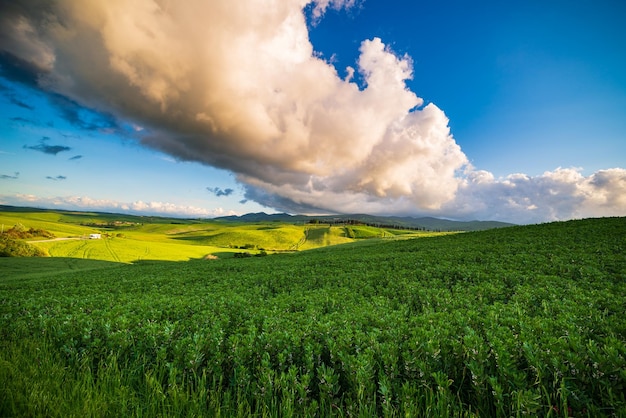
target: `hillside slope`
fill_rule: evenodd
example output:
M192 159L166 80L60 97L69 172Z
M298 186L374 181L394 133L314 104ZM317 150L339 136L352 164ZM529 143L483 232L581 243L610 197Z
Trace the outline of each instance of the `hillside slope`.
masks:
M1 416L129 416L141 411L144 416L433 416L441 417L508 416L626 416L626 316L626 218L606 218L510 228L403 241L363 241L358 245L326 247L304 252L256 258L179 262L147 262L89 271L50 271L47 276L3 276L0 281L0 387L12 395L0 397Z
M429 236L434 234L421 231L392 229L391 233L383 228L359 226L345 227L276 221L274 217L262 217L265 221L252 221L253 217L244 222L146 217L105 213L57 211L7 207L0 207L0 222L5 233L14 225L19 225L23 228L39 228L51 234L47 240L41 237L31 238L28 242L37 248L26 246L24 248L53 256L101 260L127 263L147 259L176 261L211 257L231 257L242 250L252 255L268 252L294 251L352 242L364 239ZM99 233L102 239L88 239L91 233Z
M267 214L263 212L253 213L238 216L227 216L215 218L216 221L235 222L271 222L304 223L316 222L333 224L356 223L360 223L373 226L407 228L434 231L475 231L512 226L515 224L495 221L458 221L429 217L423 217L419 218L390 216L378 216L362 214L322 215L314 216L281 214Z

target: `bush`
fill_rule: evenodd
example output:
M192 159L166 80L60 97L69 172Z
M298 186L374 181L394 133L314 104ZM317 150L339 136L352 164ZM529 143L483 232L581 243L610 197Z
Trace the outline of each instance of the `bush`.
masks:
M0 234L0 257L42 257L47 256L47 253L43 250L37 247L28 244L28 243L11 238L5 234Z
M245 258L253 256L250 253L246 252L237 252L239 253L234 253L234 257L237 258Z
M42 229L38 229L32 228L26 229L26 227L20 223L18 223L8 230L4 231L2 235L14 239L25 239L30 238L41 237L50 239L55 237L55 235L48 231Z

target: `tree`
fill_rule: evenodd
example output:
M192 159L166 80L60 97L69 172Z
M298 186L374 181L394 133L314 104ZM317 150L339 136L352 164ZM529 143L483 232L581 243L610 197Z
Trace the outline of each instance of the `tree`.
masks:
M11 238L5 234L0 234L0 257L40 257L47 256L47 253L43 250L39 248L22 241Z

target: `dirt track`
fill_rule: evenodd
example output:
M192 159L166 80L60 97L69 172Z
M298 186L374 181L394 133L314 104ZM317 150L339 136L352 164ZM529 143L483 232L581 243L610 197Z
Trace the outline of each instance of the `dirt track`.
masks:
M70 237L60 237L62 238L58 238L43 240L41 240L31 241L36 243L47 242L61 241L70 240L79 240L84 239L86 240L88 238Z

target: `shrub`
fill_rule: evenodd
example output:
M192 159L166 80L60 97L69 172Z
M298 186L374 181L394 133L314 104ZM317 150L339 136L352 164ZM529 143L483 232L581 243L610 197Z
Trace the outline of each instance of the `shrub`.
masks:
M38 229L32 228L26 229L26 227L20 223L18 223L11 228L3 232L2 235L14 239L23 239L39 237L48 238L53 238L56 236L48 231L42 229Z
M0 257L42 257L47 256L45 251L37 247L28 244L28 243L11 238L5 234L0 234Z
M237 258L245 258L253 256L250 253L246 252L237 252L239 253L234 253L234 257Z

